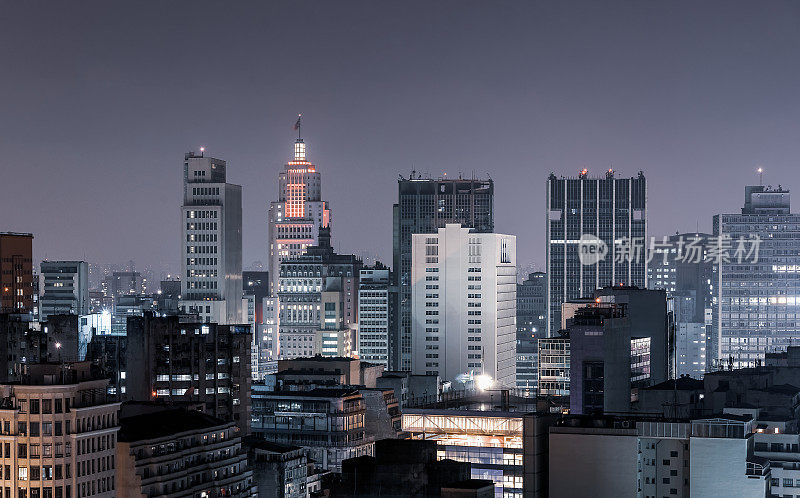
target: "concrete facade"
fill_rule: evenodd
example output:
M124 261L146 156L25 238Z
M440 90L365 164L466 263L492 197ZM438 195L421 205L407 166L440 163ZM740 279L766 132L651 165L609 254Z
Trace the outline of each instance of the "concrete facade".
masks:
M62 314L86 315L89 311L88 280L88 264L84 261L42 261L40 268L42 277L44 281L43 293L40 299L40 319L45 320L49 315Z
M241 186L226 182L226 161L206 156L202 153L187 153L184 160L183 201L181 209L181 300L179 306L183 313L197 314L203 321L224 324L234 324L242 322L242 207Z
M414 234L412 246L411 295L412 299L412 372L417 375L437 375L446 380L454 381L470 376L485 375L503 386L514 387L516 358L516 237L491 233L478 233L456 224L449 224L434 234Z

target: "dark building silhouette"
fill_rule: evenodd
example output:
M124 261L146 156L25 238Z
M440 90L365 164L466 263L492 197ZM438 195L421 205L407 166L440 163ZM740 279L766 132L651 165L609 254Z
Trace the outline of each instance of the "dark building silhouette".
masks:
M392 497L410 496L435 497L442 496L441 489L449 484L470 479L471 464L448 459L437 460L437 445L436 441L386 439L375 442L375 456L363 456L346 460L342 464L342 481L333 491L331 497L373 496Z
M0 232L0 313L25 313L33 311L34 303L34 286L33 279L32 246L33 235L28 233Z
M75 362L79 360L78 315L50 315L45 322L32 321L30 314L0 314L0 374L0 381L7 382L19 380L26 365L51 362Z
M172 316L155 318L152 313L147 312L141 317L129 317L128 322L126 357L127 374L125 399L134 400L194 401L204 403L204 412L226 421L233 420L244 434L249 433L250 419L250 350L251 334L248 326L183 321L185 317Z
M537 340L546 337L547 318L547 287L546 274L542 272L533 272L521 284L517 284L516 305L517 328L516 347L516 387L532 393L538 388L538 347Z

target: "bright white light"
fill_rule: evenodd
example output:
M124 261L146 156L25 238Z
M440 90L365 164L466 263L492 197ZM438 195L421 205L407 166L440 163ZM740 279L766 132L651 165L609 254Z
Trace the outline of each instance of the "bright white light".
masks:
M474 377L476 387L480 390L486 390L492 387L494 383L493 379L488 375L482 374Z
M56 348L59 349L61 348L61 344L60 342L56 342L55 345Z

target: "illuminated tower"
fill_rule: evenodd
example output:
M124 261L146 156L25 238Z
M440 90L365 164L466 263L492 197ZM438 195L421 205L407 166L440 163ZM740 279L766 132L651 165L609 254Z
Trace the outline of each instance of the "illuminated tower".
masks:
M327 201L321 201L321 176L314 165L307 160L306 145L301 137L295 140L292 158L279 175L279 184L278 201L270 202L268 231L269 243L268 247L269 253L270 295L277 295L281 261L295 258L305 253L307 247L318 245L319 228L328 228L330 221L330 212Z

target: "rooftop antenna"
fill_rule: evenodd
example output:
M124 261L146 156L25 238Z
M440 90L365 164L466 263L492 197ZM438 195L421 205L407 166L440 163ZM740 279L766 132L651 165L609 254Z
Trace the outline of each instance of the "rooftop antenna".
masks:
M758 166L757 171L759 175L759 186L763 186L763 168Z
M298 139L301 139L301 122L302 114L298 114L298 117L293 129L298 131Z

